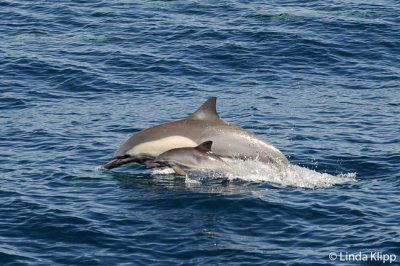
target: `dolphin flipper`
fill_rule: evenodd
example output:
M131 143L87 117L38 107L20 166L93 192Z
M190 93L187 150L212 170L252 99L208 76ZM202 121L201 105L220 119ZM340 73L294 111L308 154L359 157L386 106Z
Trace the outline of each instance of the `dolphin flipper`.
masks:
M179 175L183 176L188 177L188 173L186 172L181 168L177 166L172 166L172 168L175 172L176 173Z

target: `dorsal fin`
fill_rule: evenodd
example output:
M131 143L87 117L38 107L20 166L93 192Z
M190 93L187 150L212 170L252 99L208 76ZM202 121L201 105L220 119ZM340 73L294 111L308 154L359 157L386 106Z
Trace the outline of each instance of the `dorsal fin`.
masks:
M194 148L196 149L203 152L209 152L211 151L211 147L213 142L211 141L206 141L202 143L196 147Z
M191 115L187 118L189 119L204 120L216 120L220 119L218 113L217 115L216 106L216 102L217 98L215 97L210 97L208 100Z

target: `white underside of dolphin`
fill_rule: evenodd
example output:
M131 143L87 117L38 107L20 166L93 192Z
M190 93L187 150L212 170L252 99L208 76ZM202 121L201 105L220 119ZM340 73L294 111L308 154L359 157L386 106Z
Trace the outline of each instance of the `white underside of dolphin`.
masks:
M186 137L180 136L169 136L164 138L163 138L143 143L135 146L126 152L129 154L146 154L155 157L164 152L175 148L188 147L193 147L197 146L197 143L190 139Z
M134 163L139 163L150 164L156 157L165 152L172 149L188 147L195 147L206 141L213 141L212 152L216 155L223 158L236 158L246 160L251 159L274 165L283 167L289 164L285 156L276 148L270 143L255 134L235 125L222 120L216 112L216 98L212 97L207 100L197 111L185 119L162 124L140 131L128 139L116 152L113 159L102 167L104 169L111 169L125 164Z

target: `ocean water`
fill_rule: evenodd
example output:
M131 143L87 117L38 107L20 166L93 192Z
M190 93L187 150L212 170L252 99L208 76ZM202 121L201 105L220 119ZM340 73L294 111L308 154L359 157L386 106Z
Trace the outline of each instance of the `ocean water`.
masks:
M227 1L145 1L123 0L97 1L36 1L4 0L0 5L0 265L379 265L400 264L400 3L394 0L329 1ZM283 176L257 162L237 163L237 176L227 177L203 173L186 179L167 172L152 171L142 166L132 166L99 172L98 167L108 161L121 143L134 133L154 125L186 117L211 96L218 96L218 110L222 118L256 133L271 142L285 154L293 165Z

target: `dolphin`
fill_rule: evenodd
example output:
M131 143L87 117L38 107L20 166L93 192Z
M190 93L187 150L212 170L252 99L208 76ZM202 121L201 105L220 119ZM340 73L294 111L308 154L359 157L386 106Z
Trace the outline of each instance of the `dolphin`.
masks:
M231 170L230 166L218 156L211 152L212 141L206 141L193 148L185 147L187 148L177 148L169 150L163 153L156 157L153 164L155 167L159 167L166 166L171 168L178 174L184 176L189 176L185 170L185 169L207 171L212 171L225 173Z
M169 122L145 129L135 134L123 143L115 153L111 161L101 167L102 170L111 169L123 165L132 163L151 164L154 159L161 154L171 149L189 147L195 147L206 141L213 141L212 152L216 155L223 158L234 158L246 160L251 159L255 159L268 164L273 164L279 167L286 167L289 163L283 153L276 148L270 143L253 133L231 123L226 122L220 118L216 110L216 97L211 97L191 115L184 119L176 121Z

